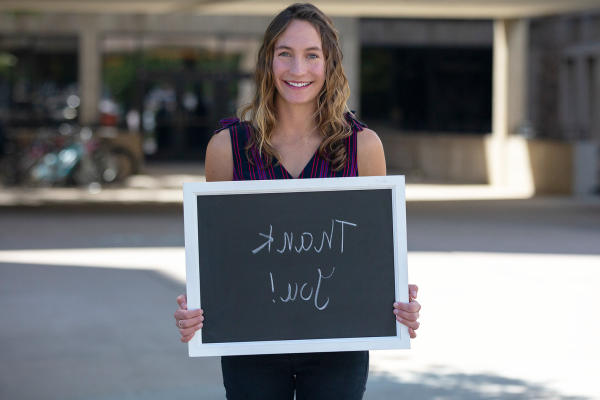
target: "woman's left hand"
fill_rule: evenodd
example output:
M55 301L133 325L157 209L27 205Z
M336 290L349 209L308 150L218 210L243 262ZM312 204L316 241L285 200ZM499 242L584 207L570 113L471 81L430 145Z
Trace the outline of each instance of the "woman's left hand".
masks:
M398 302L394 303L394 313L398 322L402 323L408 327L409 334L412 339L416 338L417 335L415 331L419 328L420 323L417 321L420 315L419 312L421 308L420 304L416 300L419 286L411 284L409 287L409 303L404 303Z

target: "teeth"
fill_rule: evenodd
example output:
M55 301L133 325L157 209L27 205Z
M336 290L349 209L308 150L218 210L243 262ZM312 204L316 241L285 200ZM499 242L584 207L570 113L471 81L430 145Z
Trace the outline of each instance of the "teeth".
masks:
M297 87L303 87L308 85L310 83L299 83L289 82L285 81L292 86Z

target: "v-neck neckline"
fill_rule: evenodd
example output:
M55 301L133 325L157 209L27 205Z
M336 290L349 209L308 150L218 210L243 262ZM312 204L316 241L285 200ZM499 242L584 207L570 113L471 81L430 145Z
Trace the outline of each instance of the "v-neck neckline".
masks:
M319 148L317 148L317 149L313 155L302 170L300 174L296 177L292 176L282 162L276 157L273 158L279 163L279 164L282 170L285 174L288 177L292 179L301 179L308 168L313 165L315 159L318 155Z

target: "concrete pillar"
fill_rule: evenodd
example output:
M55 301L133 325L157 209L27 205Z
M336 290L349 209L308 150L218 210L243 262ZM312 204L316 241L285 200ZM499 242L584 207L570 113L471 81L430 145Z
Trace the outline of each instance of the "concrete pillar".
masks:
M590 92L590 135L591 139L599 143L600 143L600 112L597 111L600 110L600 54L597 54L593 59L590 72L591 73Z
M598 178L598 154L600 150L600 144L592 141L578 141L573 143L573 194L580 195L587 195L591 194L597 189L600 182Z
M577 57L576 66L576 129L576 140L587 140L589 136L590 120L589 116L590 112L590 96L588 62L587 57L583 56Z
M357 18L334 18L334 24L340 35L340 45L343 55L343 64L349 83L351 94L347 105L358 114L360 113L360 48L361 44L360 39L360 20Z
M493 90L492 136L488 143L487 155L488 159L488 173L490 184L504 186L510 185L509 162L507 143L509 135L515 133L528 118L527 101L528 34L528 19L499 19L494 22Z
M96 17L92 15L86 15L82 17L81 28L79 32L78 66L79 68L78 74L79 92L81 103L79 110L79 123L82 125L90 125L98 122L99 118L98 106L100 98L101 56L98 31L96 24Z

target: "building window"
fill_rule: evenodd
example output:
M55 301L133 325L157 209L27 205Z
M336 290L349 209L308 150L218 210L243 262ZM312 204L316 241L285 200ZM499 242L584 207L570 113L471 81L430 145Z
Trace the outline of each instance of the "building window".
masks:
M493 53L491 48L455 47L380 47L373 46L361 48L361 106L362 118L368 123L387 126L397 131L412 132L483 134L491 132L492 94L492 61Z
M243 39L232 37L217 37L212 35L196 36L171 34L138 36L112 34L103 39L103 58L102 67L103 97L100 103L100 123L105 126L114 126L143 133L145 155L152 159L202 159L213 131L217 128L219 119L235 115L239 102L239 87L241 82L251 76L240 71L240 64L245 53L255 39Z
M77 80L77 37L70 37L0 36L0 124L11 127L38 127L58 125L62 122L76 121L79 102Z

